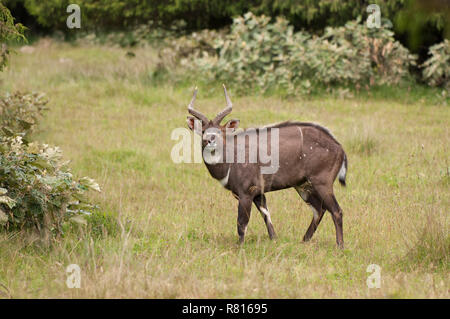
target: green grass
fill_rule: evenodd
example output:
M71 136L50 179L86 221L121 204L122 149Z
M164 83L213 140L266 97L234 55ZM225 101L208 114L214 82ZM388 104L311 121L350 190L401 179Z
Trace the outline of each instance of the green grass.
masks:
M347 188L335 185L336 196L344 212L344 229L345 251L336 250L334 225L330 216L326 214L310 244L300 242L312 218L312 212L292 189L267 194L273 222L279 237L274 243L269 240L262 218L254 207L244 246L239 248L236 230L237 201L210 176L203 164L173 164L169 154L175 142L170 139L173 128L186 127L187 105L194 85L154 84L149 76L156 69L157 53L149 48L135 50L136 58L126 58L126 49L102 47L87 47L53 43L44 46L38 42L34 54L18 54L12 57L11 65L0 77L4 90L42 91L48 94L50 109L43 120L36 140L61 146L76 176L91 176L102 185L102 193L90 195L102 210L91 218L88 226L67 226L65 236L49 248L40 246L31 235L0 232L0 297L68 297L229 298L449 298L449 138L450 110L435 98L436 90L412 89L415 93L393 88L361 94L349 99L326 95L303 98L283 98L276 96L233 96L233 118L239 118L243 127L289 120L313 121L328 127L343 145L349 157ZM220 88L201 86L196 106L211 117L226 105ZM65 267L74 263L81 267L81 289L67 289ZM367 266L371 264L381 265L381 289L367 289ZM60 62L60 57L71 61Z

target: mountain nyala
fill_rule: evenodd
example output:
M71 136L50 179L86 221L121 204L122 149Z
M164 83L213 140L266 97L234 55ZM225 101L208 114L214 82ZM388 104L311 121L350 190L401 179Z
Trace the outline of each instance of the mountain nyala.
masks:
M224 85L226 107L212 121L193 107L197 93L197 87L188 106L188 112L192 115L187 118L188 127L202 137L202 150L204 162L211 176L220 182L224 188L231 191L238 202L237 230L239 237L239 242L243 244L253 202L264 219L270 239L277 238L267 205L265 193L294 187L299 195L312 208L313 217L302 241L310 241L326 210L330 211L336 230L336 241L339 248L344 248L343 233L343 213L333 193L333 183L338 175L339 182L344 186L347 172L347 157L341 145L328 129L314 123L289 121L263 127L242 130L238 128L240 120L232 119L221 125L222 120L232 111L232 103ZM268 153L273 161L268 165Z

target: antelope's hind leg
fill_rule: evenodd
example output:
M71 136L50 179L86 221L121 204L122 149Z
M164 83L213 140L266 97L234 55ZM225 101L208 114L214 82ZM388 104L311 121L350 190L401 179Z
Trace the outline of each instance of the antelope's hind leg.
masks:
M334 195L332 186L322 185L315 186L315 187L320 197L323 201L325 208L331 213L333 221L335 225L336 233L336 242L338 247L342 249L344 248L343 233L343 215L342 210L339 205Z
M248 223L250 218L252 201L251 198L247 197L239 197L238 213L237 224L237 229L239 237L239 243L242 244L244 243L245 234L247 229Z
M271 221L269 210L268 211L267 205L266 198L264 194L262 194L256 196L253 201L255 204L260 213L264 220L268 231L269 236L271 240L276 239L276 234L273 225Z
M300 186L294 187L298 193L301 197L310 207L313 213L313 217L311 223L306 232L303 238L304 243L305 242L309 241L312 237L321 221L326 210L320 197L312 188L305 188Z

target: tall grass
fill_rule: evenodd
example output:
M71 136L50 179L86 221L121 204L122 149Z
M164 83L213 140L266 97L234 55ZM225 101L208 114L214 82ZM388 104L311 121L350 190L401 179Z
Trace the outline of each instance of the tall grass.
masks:
M432 271L437 269L441 269L446 272L450 272L450 241L448 216L444 215L440 217L438 211L427 215L425 224L422 229L417 231L417 240L413 243L411 245L410 249L405 257L404 266L410 269L413 269L417 267L423 267Z
M75 174L92 176L102 187L102 192L91 197L102 209L87 225L68 227L63 238L50 248L42 247L27 238L26 234L0 232L0 296L5 297L95 297L202 298L214 297L259 298L387 298L449 298L448 255L448 217L429 222L430 214L449 212L448 183L441 182L447 169L450 111L444 106L397 98L373 97L335 98L329 95L290 99L281 98L276 95L236 97L230 89L233 100L233 115L246 127L286 120L314 121L328 127L343 145L349 159L347 188L335 187L336 196L344 212L345 251L336 250L334 224L327 213L310 243L304 244L300 241L313 215L294 190L267 193L268 203L279 239L274 242L269 241L263 220L254 208L244 247L238 247L236 230L237 201L211 178L203 164L174 164L169 157L174 142L170 138L173 128L185 127L186 109L194 84L175 85L144 80L142 76L155 70L158 61L152 49L135 49L136 58L127 58L125 49L52 43L46 46L38 45L35 53L14 55L10 67L0 77L4 90L45 91L50 100L48 112L35 138L61 146ZM223 108L224 99L219 89L201 85L196 106L210 117ZM366 266L376 263L383 269L381 289L368 289ZM81 289L69 289L66 285L66 266L77 263L81 269Z

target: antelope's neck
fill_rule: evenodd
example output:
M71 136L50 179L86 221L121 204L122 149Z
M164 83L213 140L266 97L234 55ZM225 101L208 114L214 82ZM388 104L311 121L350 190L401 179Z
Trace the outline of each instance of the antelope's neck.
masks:
M209 164L205 162L206 166L212 177L219 181L222 185L224 188L228 183L228 181L231 169L231 163L227 163Z

